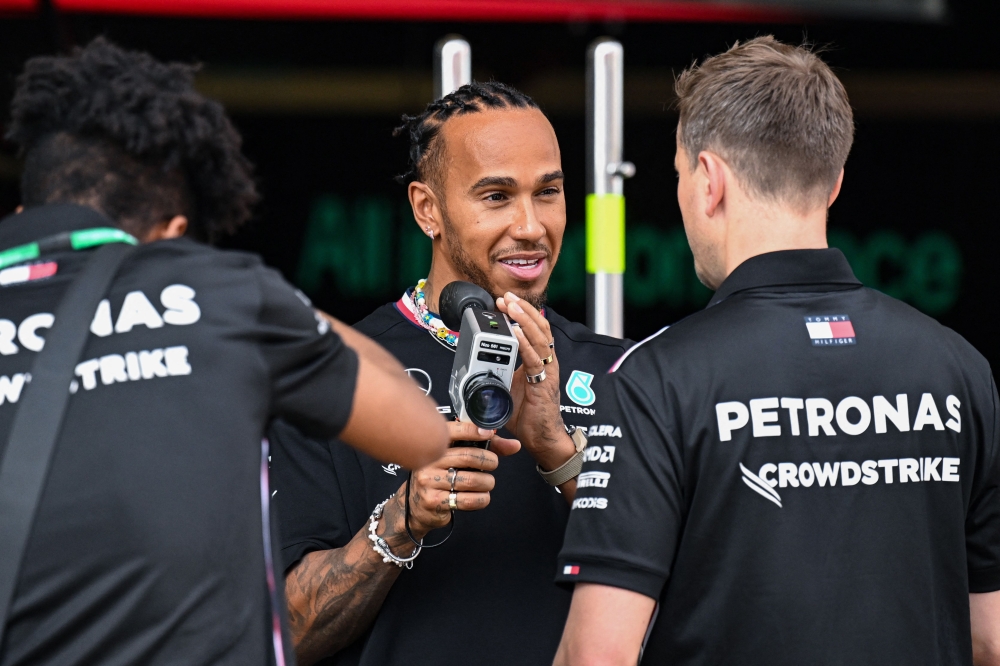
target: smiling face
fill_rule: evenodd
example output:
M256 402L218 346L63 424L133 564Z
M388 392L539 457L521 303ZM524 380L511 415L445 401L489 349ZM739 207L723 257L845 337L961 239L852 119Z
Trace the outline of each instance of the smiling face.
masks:
M454 273L486 289L496 298L509 290L536 306L542 305L549 277L560 250L566 219L560 151L553 127L538 109L493 109L453 117L445 123L437 140L442 141L443 152L436 187L443 226L440 246L436 241L434 262L447 261Z

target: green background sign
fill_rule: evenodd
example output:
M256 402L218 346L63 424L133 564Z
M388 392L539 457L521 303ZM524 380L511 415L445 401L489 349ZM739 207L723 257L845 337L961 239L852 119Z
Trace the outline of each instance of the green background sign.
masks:
M331 194L318 197L312 205L296 274L298 286L313 295L329 282L344 296L390 300L428 273L432 245L413 221L409 205L386 197L364 197L353 200ZM878 228L862 236L836 227L829 232L829 243L843 251L859 279L866 285L907 302L930 315L944 315L954 306L961 288L963 262L960 248L946 231L926 231L909 240L896 230ZM691 253L682 226L663 227L641 220L626 221L624 296L629 307L686 310L704 307L712 294L695 277ZM549 299L555 307L581 308L585 297L585 229L582 222L567 226L560 258L549 284Z

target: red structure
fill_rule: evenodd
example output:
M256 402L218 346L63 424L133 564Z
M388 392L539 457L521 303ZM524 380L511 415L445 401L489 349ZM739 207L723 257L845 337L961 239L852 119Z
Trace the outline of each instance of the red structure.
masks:
M238 19L366 19L403 20L520 21L596 21L600 20L645 21L698 21L745 22L790 20L795 16L792 12L749 2L740 4L690 0L50 0L56 9L66 12L105 13ZM0 0L0 12L35 12L40 4L38 0Z

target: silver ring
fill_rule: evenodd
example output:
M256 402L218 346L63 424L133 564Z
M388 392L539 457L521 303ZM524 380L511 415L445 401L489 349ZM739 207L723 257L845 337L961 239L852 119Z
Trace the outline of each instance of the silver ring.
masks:
M539 374L535 375L526 375L526 379L529 384L537 384L545 380L546 376L544 367Z
M449 476L450 492L455 494L456 490L457 469L453 468L449 468L448 471Z
M454 511L458 509L457 500L457 492L451 492L448 497L448 505L450 509Z
M548 342L548 346L550 349L554 349L555 347L555 343L553 339L549 344Z

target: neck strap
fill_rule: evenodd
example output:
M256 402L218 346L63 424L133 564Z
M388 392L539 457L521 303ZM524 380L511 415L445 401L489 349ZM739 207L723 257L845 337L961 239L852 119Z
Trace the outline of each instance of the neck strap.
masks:
M132 245L138 245L138 241L135 237L120 229L109 227L98 227L70 232L64 232L41 239L37 241L11 248L0 252L0 269L20 263L36 259L45 254L56 252L74 250L83 250L111 243L126 243Z

